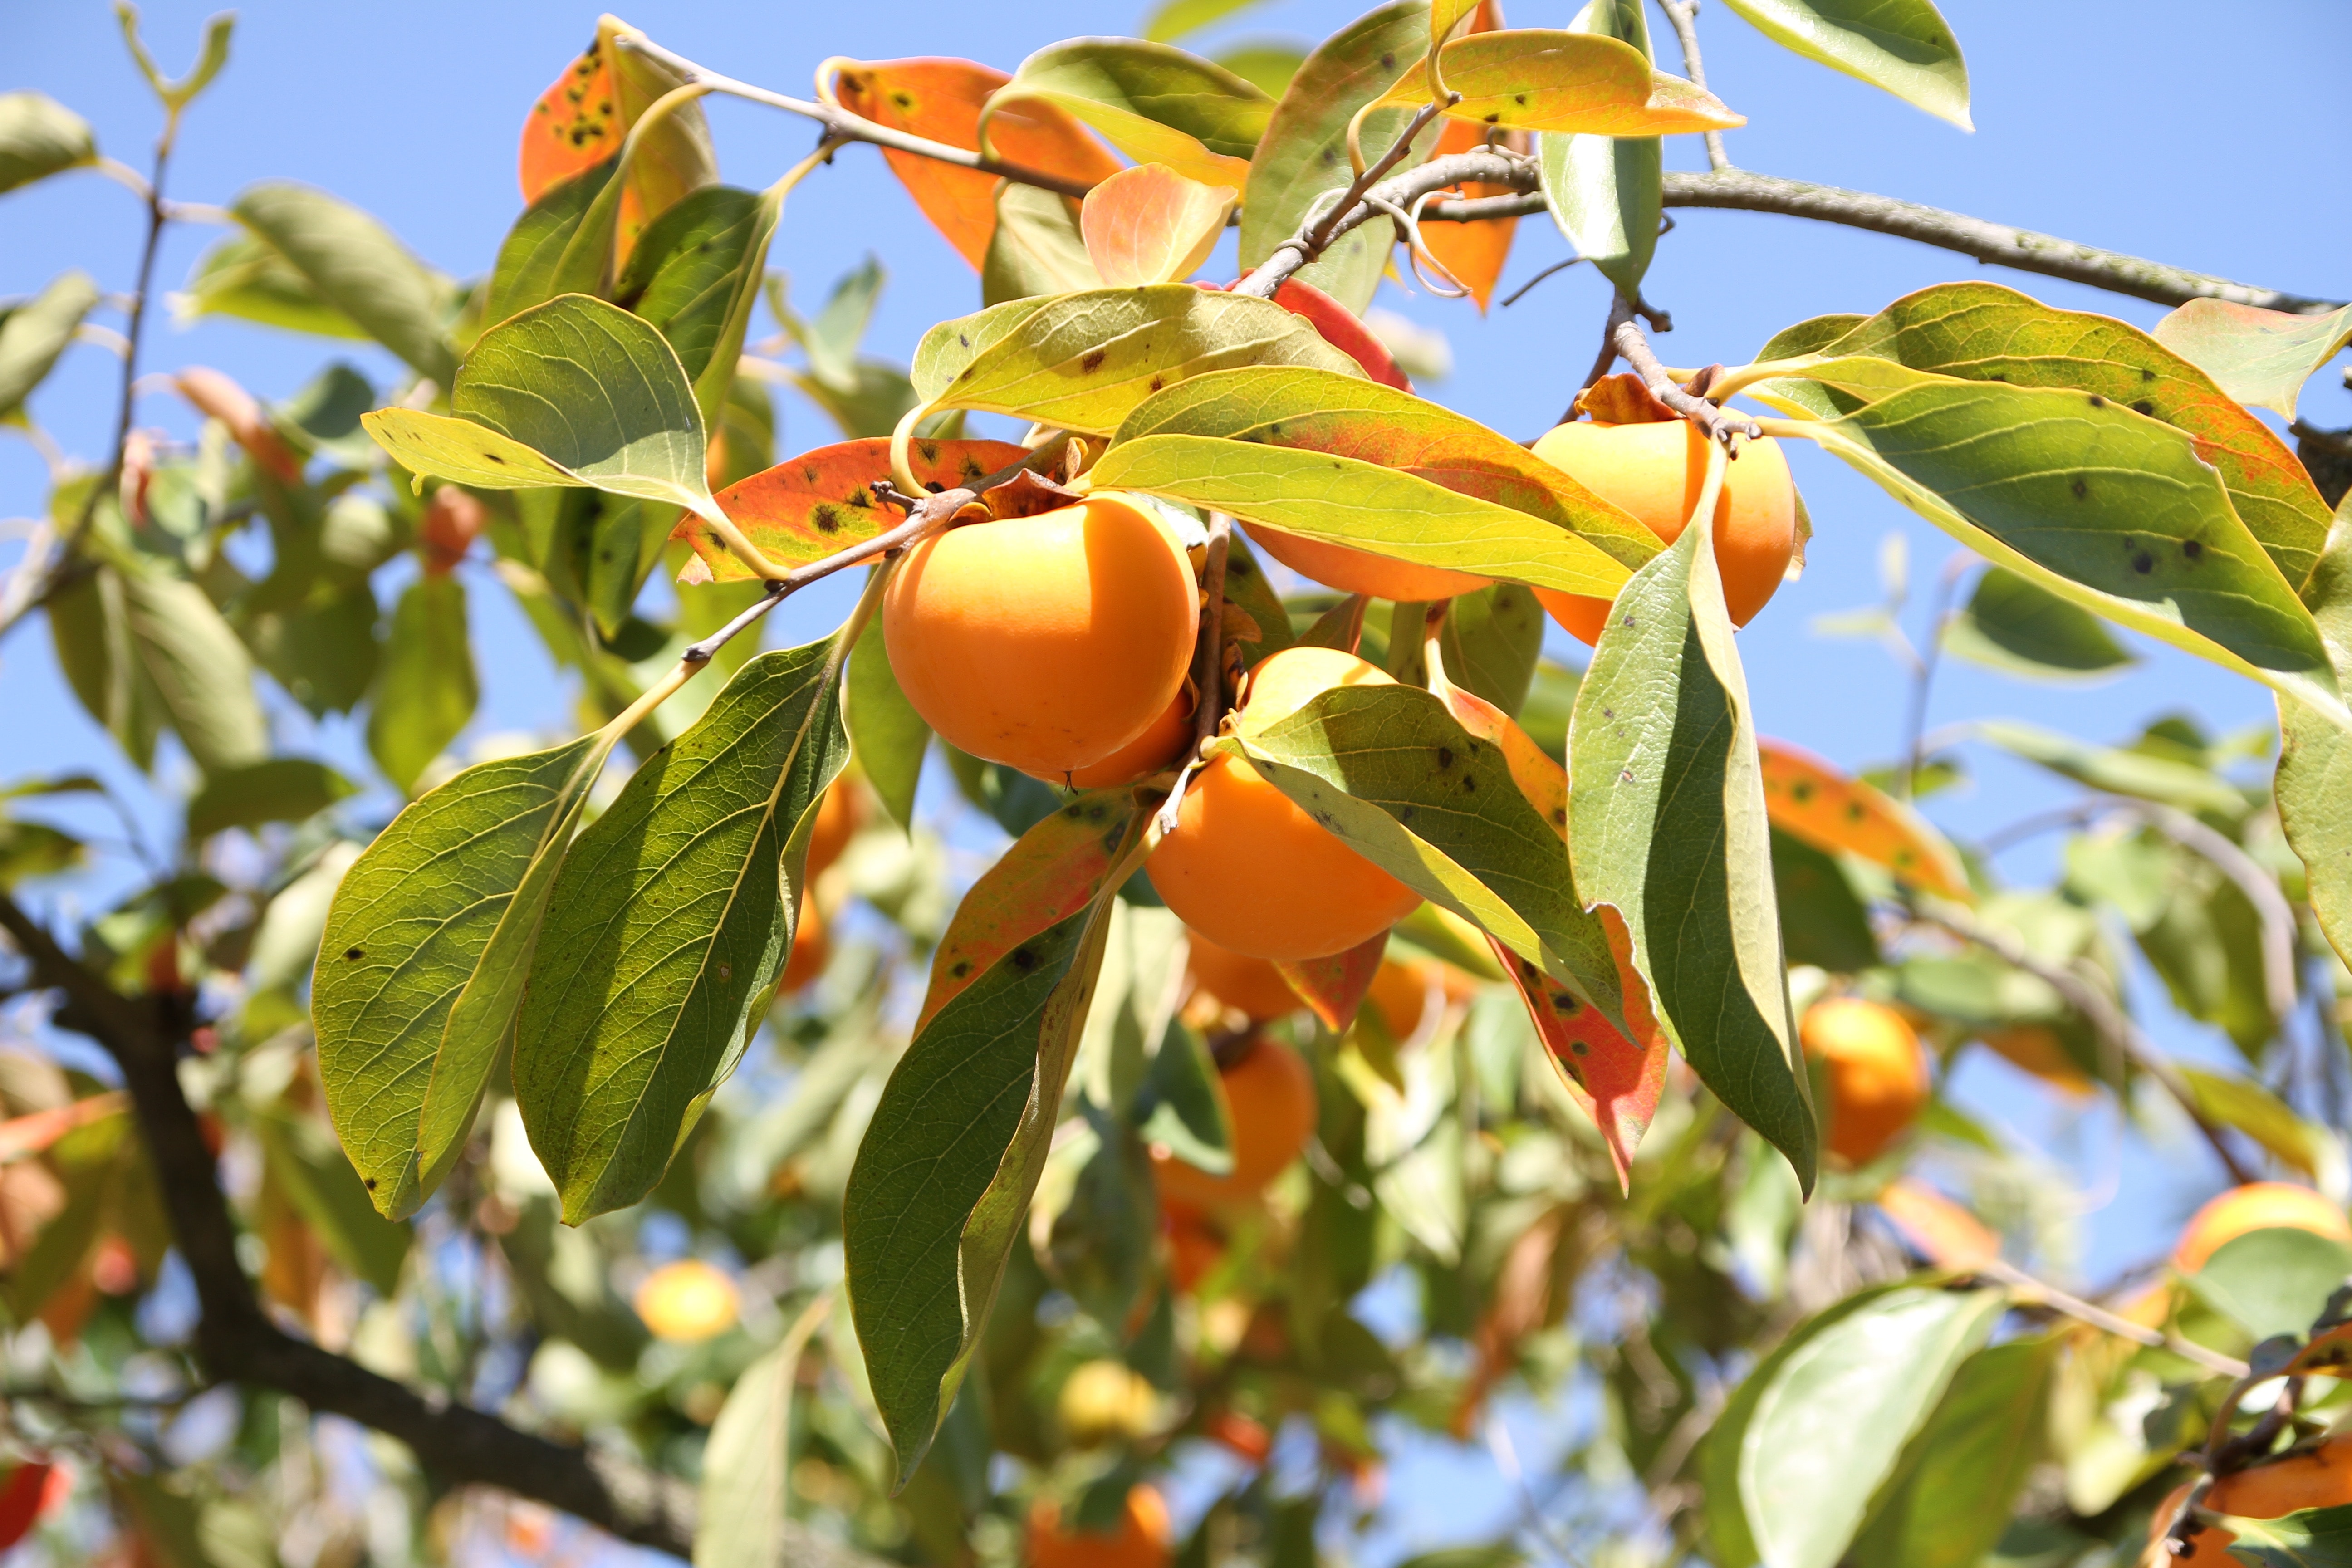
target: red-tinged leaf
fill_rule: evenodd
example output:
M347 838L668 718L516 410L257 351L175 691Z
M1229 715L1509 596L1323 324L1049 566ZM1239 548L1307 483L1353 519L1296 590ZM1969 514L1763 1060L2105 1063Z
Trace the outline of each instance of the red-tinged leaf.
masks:
M2152 333L2156 340L2203 369L2231 397L2247 405L2267 407L2293 420L2302 384L2352 341L2352 305L2323 315L2297 315L2203 298L2181 305L2157 324Z
M1476 694L1452 684L1440 662L1433 658L1427 670L1429 689L1443 700L1458 722L1470 733L1496 744L1502 752L1515 785L1534 808L1566 841L1569 793L1566 769L1498 707Z
M1276 968L1327 1029L1342 1034L1351 1026L1384 956L1389 933L1384 931L1358 946L1328 957L1298 961L1276 961Z
M1471 223L1425 223L1420 230L1426 248L1456 281L1468 289L1482 314L1488 309L1513 241L1517 219L1508 218ZM1448 120L1432 156L1441 158L1453 153L1475 150L1484 144L1487 130L1475 122ZM1445 188L1449 195L1465 200L1512 194L1510 187L1474 182Z
M1974 899L1957 857L1940 833L1907 807L1864 782L1848 777L1824 760L1787 743L1767 739L1759 742L1768 816L1773 825L1826 851L1851 853L1885 868L1899 879L1942 897L1966 902Z
M1021 944L1083 910L1100 893L1124 847L1133 817L1133 793L1121 788L1080 795L1028 830L980 879L963 899L936 953L929 985L915 1026L918 1034L944 1005Z
M976 62L949 58L913 58L882 62L843 62L835 79L835 92L843 106L877 123L970 151L978 151L980 115L989 97L1011 79L1004 73ZM1121 165L1072 117L1052 103L1030 100L1002 106L990 119L991 152L1004 162L1090 184L1117 173ZM995 224L996 176L887 148L883 155L925 216L976 270L984 265Z
M1402 391L1412 391L1410 381L1386 347L1354 313L1324 291L1294 277L1284 281L1273 298L1275 303L1308 321L1327 343L1353 358L1370 379ZM1235 284L1214 285L1203 283L1196 286L1214 291L1231 290Z
M787 566L813 562L882 532L903 520L902 512L875 503L871 485L890 477L889 439L873 437L817 448L747 478L719 492L716 500L730 520L772 560ZM996 471L1026 457L1026 449L1009 443L976 439L913 442L909 456L915 477L929 487L951 488ZM670 537L688 544L709 574L693 581L750 580L752 573L716 539L703 521L690 513L682 517Z
M1141 286L1182 281L1206 260L1221 236L1239 194L1234 186L1204 184L1156 163L1123 170L1094 186L1082 204L1080 225L1088 256L1104 286Z
M284 484L295 484L300 481L302 466L253 396L227 374L204 366L190 366L173 375L173 383L184 397L204 416L220 421L257 467Z
M615 91L600 47L595 45L573 61L531 106L520 139L519 171L523 200L529 205L551 187L617 153L626 129L620 122Z
M1600 1131L1623 1189L1629 1192L1633 1159L1662 1095L1668 1054L1668 1039L1653 1016L1647 987L1632 964L1630 939L1619 910L1607 904L1597 909L1620 970L1622 1010L1635 1037L1621 1034L1595 1006L1582 1001L1490 936L1490 944L1528 1006L1531 1021L1564 1085Z
M26 1535L44 1511L54 1466L46 1462L29 1462L16 1467L0 1484L0 1552L15 1545Z
M1747 121L1710 94L1687 80L1654 70L1638 49L1603 35L1520 29L1489 32L1455 39L1442 50L1439 61L1448 89L1462 96L1444 111L1450 118L1507 129L1624 136L1654 136L1738 128ZM1381 101L1400 105L1427 101L1427 84L1416 74L1399 82Z
M0 1165L43 1152L65 1134L79 1127L122 1111L127 1103L121 1091L109 1091L65 1105L0 1121Z
M1893 1183L1874 1199L1882 1213L1916 1252L1939 1268L1978 1270L1998 1260L2000 1251L2000 1237L1961 1205L1906 1177Z

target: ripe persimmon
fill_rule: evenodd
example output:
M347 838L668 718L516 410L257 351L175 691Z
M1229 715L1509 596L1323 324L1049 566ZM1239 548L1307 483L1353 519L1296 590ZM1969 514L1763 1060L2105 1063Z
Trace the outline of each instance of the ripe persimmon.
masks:
M1303 1151L1317 1124L1317 1100L1313 1074L1297 1051L1259 1037L1238 1060L1219 1069L1230 1110L1233 1168L1225 1175L1213 1175L1170 1154L1154 1156L1162 1202L1191 1210L1208 1210L1253 1199Z
M1567 472L1601 498L1629 512L1669 545L1679 538L1699 500L1708 460L1707 438L1685 420L1616 425L1587 420L1560 425L1538 440L1533 454ZM1796 494L1785 456L1772 437L1744 443L1727 470L1714 515L1713 542L1727 611L1734 626L1744 626L1769 600L1784 578L1797 543ZM1597 643L1611 601L1540 587L1535 591L1556 623L1587 644Z
M2352 1224L2343 1208L2310 1188L2277 1182L2256 1182L2241 1185L2217 1195L2200 1208L2183 1229L2173 1256L2174 1265L2183 1273L2197 1273L2222 1246L2252 1231L2268 1228L2296 1228L2352 1244Z
M1825 1065L1829 1100L1825 1143L1830 1152L1852 1166L1867 1165L1914 1121L1928 1095L1925 1058L1916 1032L1900 1013L1882 1004L1853 997L1832 997L1807 1009L1799 1030L1804 1050Z
M1286 1016L1304 1005L1271 961L1228 951L1195 931L1189 933L1188 970L1195 988L1256 1022Z
M1098 761L1059 775L1034 774L1048 782L1080 790L1109 788L1134 783L1171 766L1181 758L1193 737L1194 700L1188 683L1140 735Z
M1064 1509L1051 1499L1040 1498L1031 1508L1028 1520L1028 1568L1162 1568L1171 1560L1171 1523L1165 1501L1153 1487L1139 1484L1129 1489L1118 1527L1104 1532L1081 1531Z
M633 1296L633 1306L655 1338L672 1342L694 1342L711 1338L735 1324L739 1309L739 1290L731 1278L709 1264L697 1259L684 1259L660 1267L646 1279Z
M881 622L891 666L908 701L942 738L973 755L1045 776L1060 776L1100 761L1144 735L1178 696L1191 659L1198 617L1198 591L1189 561L1176 538L1153 512L1119 495L1105 491L1066 509L955 528L908 548L886 589Z
M835 779L822 796L810 831L803 882L812 883L837 860L869 814L866 797L851 775L845 774Z
M1420 1028L1438 966L1427 961L1410 963L1386 958L1376 972L1365 996L1365 1006L1378 1012L1381 1025L1392 1040L1402 1043L1412 1038Z
M1253 543L1272 558L1301 574L1338 590L1400 602L1430 601L1474 592L1490 585L1490 579L1454 570L1415 563L1370 552L1252 524L1246 530Z
M1151 882L1167 904L1192 929L1233 952L1266 959L1304 959L1342 952L1384 930L1421 902L1418 896L1315 820L1246 762L1233 755L1220 755L1194 775L1180 807L1178 823L1146 861ZM1391 683L1389 675L1353 655L1328 648L1301 646L1269 656L1250 675L1240 719L1242 724L1271 724L1333 687Z
M2336 1436L2311 1448L2227 1475L2217 1479L2202 1501L2212 1511L2250 1519L2275 1519L2301 1511L2352 1504L2352 1436ZM2227 1550L2236 1535L2221 1526L2196 1526L2189 1533L2186 1551L2178 1557L2159 1555L2158 1542L2193 1483L2182 1483L2159 1504L2149 1525L2150 1561L2231 1567L2237 1561Z
M815 901L803 896L787 963L779 982L780 994L790 994L797 991L822 973L830 957L830 947L824 921Z

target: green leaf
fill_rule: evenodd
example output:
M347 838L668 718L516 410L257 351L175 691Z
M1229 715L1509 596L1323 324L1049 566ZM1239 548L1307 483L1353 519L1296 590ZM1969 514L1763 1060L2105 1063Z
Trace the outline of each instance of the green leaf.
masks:
M2109 316L2053 309L2011 289L1975 282L1937 285L1906 296L1869 319L1824 318L1782 333L1764 353L1769 359L1818 351L1835 356L1875 356L1940 375L2030 387L2071 387L2175 426L2192 437L2198 456L2217 468L2237 513L2294 586L2303 585L2327 532L2329 515L2307 472L2280 438L2176 350ZM1852 321L1850 330L1825 342L1800 343L1797 333L1836 321ZM1852 405L1811 409L1829 418Z
M1227 48L1213 57L1219 65L1255 85L1260 90L1277 100L1285 95L1307 58L1299 47L1278 42L1248 41Z
M1544 133L1537 147L1542 195L1555 221L1577 254L1588 258L1628 298L1635 296L1655 248L1662 218L1662 156L1659 138ZM1571 24L1571 31L1611 37L1639 51L1645 59L1654 58L1646 23L1638 0L1592 0Z
M263 1152L268 1177L277 1184L341 1267L387 1298L395 1293L412 1235L407 1225L391 1220L371 1205L370 1195L328 1128L313 1117L295 1110L280 1103L256 1110L251 1121Z
M823 793L848 759L839 712L840 676L848 634L749 660L691 729L647 759L611 806L573 845L555 882L515 1034L513 1081L533 1147L558 1188L569 1224L635 1202L650 1190L757 1028L793 942L808 827Z
M1362 374L1353 360L1328 344L1308 321L1267 300L1171 284L1086 292L1011 302L933 328L918 345L912 375L917 393L934 406L1006 414L1086 434L1109 436L1144 398L1186 378L1242 367L1302 366L1354 377Z
M1617 970L1600 921L1588 914L1560 846L1560 831L1517 788L1503 749L1471 736L1433 694L1396 684L1329 691L1265 730L1244 729L1234 742L1263 775L1353 848L1425 897L1474 922L1601 1010L1622 1030L1622 1010Z
M69 686L89 716L110 733L141 769L151 767L156 737L163 724L161 699L131 643L124 574L107 565L67 582L49 595L46 610L55 655Z
M1769 834L1776 900L1788 963L1810 963L1837 973L1856 973L1877 965L1882 959L1864 908L1834 857L1774 827Z
M379 680L369 716L367 735L370 751L385 775L405 793L410 791L427 765L462 731L475 711L478 696L463 584L453 574L426 574L404 590L393 616Z
M1139 858L1146 816L1129 791L1084 795L1033 828L967 896L934 963L932 990L913 1042L892 1073L868 1125L846 1188L843 1215L846 1284L874 1395L897 1450L899 1485L914 1474L961 1381L1038 1182L1108 936L1113 891Z
M1550 132L1634 136L1671 134L1738 127L1746 120L1694 83L1654 69L1644 53L1615 37L1550 30L1496 30L1456 38L1444 47L1440 60L1447 87L1458 96L1444 111L1449 118L1490 126ZM1400 81L1386 96L1391 104L1426 101L1426 87L1419 81Z
M2255 1341L2280 1334L2303 1335L2320 1316L2331 1293L2352 1274L2352 1246L2303 1229L2271 1227L2249 1232L2224 1244L2188 1281L2192 1291L2209 1307L2235 1321Z
M1238 13L1262 4L1264 0L1165 0L1146 18L1140 36L1153 42L1168 43L1225 20Z
M294 608L257 612L243 619L239 628L258 664L314 717L350 710L364 698L373 683L379 667L378 607L372 590L363 583L332 597L310 599Z
M520 311L544 302L561 293L562 266L569 247L614 174L617 160L607 159L543 191L516 221L500 246L485 293L482 319L492 326L506 321Z
M819 312L804 321L784 306L776 312L787 331L806 355L811 374L823 383L845 384L852 380L859 349L887 275L877 258L869 252L862 265L838 279ZM778 290L771 303L783 305L780 274Z
M1536 596L1522 584L1500 584L1454 599L1441 634L1441 655L1451 683L1488 701L1507 715L1516 715L1527 701L1538 664L1547 619Z
M1880 1500L1848 1560L1857 1568L1978 1568L2008 1527L2021 1490L2046 1446L2047 1405L2062 1348L2061 1336L2045 1334L1981 1349L1961 1364L1946 1394L1911 1445L1900 1483Z
M300 822L356 792L359 787L325 763L303 758L277 757L209 775L187 808L188 837L199 840L232 827L248 827L269 822Z
M125 0L117 0L115 12L130 54L159 100L175 115L205 89L226 62L236 16L234 12L220 13L208 19L198 57L187 75L175 80L163 78L138 33L138 9Z
M1020 300L1101 289L1102 279L1088 255L1071 202L1058 194L1007 181L999 185L995 199L996 221L982 268L982 302L992 306Z
M1980 1346L2007 1306L2004 1292L1903 1289L1887 1293L1803 1341L1771 1373L1741 1435L1737 1468L1739 1498L1760 1559L1773 1568L1833 1568L1841 1561L1877 1487L1894 1471L1905 1446L1929 1418L1962 1362Z
M438 1184L464 1143L494 1060L511 1026L555 875L592 786L618 737L599 732L548 751L488 762L466 770L412 804L369 846L337 890L321 942L312 995L321 1081L337 1131L381 1213L396 1218L413 1213Z
M1038 100L1059 106L1139 163L1160 163L1200 183L1239 187L1247 175L1244 165L1266 128L1275 103L1253 84L1217 65L1160 42L1098 37L1072 39L1037 51L1025 58L1010 82L992 96L981 127L984 142L989 116L1009 103Z
M205 253L189 277L185 289L171 296L174 315L181 324L206 315L226 316L312 335L365 341L371 334L341 310L327 301L305 274L263 240L242 233L224 240Z
M2250 407L2267 407L2293 421L2302 384L2352 341L2352 305L2321 315L2295 315L2213 300L2196 300L2177 308L2156 325L2152 337L2206 372L2227 395Z
M1729 8L1789 49L1888 92L1965 131L1972 131L1967 70L1957 39L1930 0L1725 0Z
M2177 1068L2193 1093L2198 1110L2211 1122L2242 1132L2286 1165L2315 1180L2338 1161L2332 1134L2305 1120L2273 1092L2254 1079L2220 1073L2182 1061Z
M2139 751L2105 747L2018 721L1984 719L1971 727L1975 736L2010 753L2039 764L2094 789L2161 802L2193 813L2207 812L2235 817L2247 811L2244 792L2202 767Z
M2282 745L2273 786L2276 807L2289 842L2306 868L2308 900L2322 930L2339 956L2352 952L2352 815L2342 808L2352 796L2352 738L2303 705L2282 699L2277 702ZM2326 545L2305 589L2341 681L2352 683L2352 498L2340 507Z
M100 295L90 277L77 269L59 274L37 296L0 312L0 419L13 414L50 371Z
M794 1387L801 1358L833 1302L829 1291L803 1309L780 1342L740 1372L711 1426L702 1458L698 1518L693 1547L694 1568L785 1568L789 1561L789 1468Z
M0 94L0 193L10 191L64 170L94 163L99 155L89 125L79 116L43 93L26 90Z
M1995 566L1981 575L1966 607L1945 629L1945 651L1986 667L2037 679L2058 680L2106 675L2136 664L2136 658L2117 642L2097 616L2014 573Z
M1165 1144L1176 1157L1214 1176L1229 1173L1233 1167L1231 1110L1222 1082L1203 1038L1180 1022L1171 1020L1151 1060L1150 1072L1134 1109L1137 1131L1146 1142Z
M583 487L689 510L708 519L718 510L707 487L705 427L695 395L676 353L655 326L612 304L571 293L528 310L484 332L455 380L450 416L392 407L366 415L362 424L404 468L486 488Z
M866 639L851 656L846 683L845 719L853 756L894 821L911 832L914 803L931 731L900 689L880 638Z
M208 773L262 760L268 749L268 725L255 692L253 668L246 649L208 597L196 584L150 567L121 574L123 615L131 645L172 727L200 767Z
M696 190L665 212L638 238L615 290L616 300L658 327L676 351L696 394L706 428L717 426L758 295L784 193L776 189L763 195L716 185Z
M424 375L447 387L457 365L444 326L449 291L446 281L426 268L373 216L325 193L290 183L268 183L249 187L230 207L234 216L299 273L321 299Z
M1244 192L1239 237L1239 263L1244 272L1260 265L1303 225L1318 197L1345 189L1353 176L1345 137L1351 117L1419 67L1428 48L1428 6L1424 0L1390 0L1342 28L1316 47L1298 68L1271 116L1253 158ZM1367 308L1380 282L1394 243L1391 228L1377 223L1359 226L1296 275L1358 314ZM1361 150L1367 161L1377 160L1394 145L1412 118L1411 108L1379 109L1366 116L1360 131ZM1437 142L1434 122L1397 167L1411 168Z
M2352 1505L2297 1511L2277 1519L2261 1520L2229 1517L2224 1526L2236 1537L2227 1552L2231 1561L2252 1568L2352 1568Z
M2263 682L2345 721L2344 705L2309 611L2234 511L2218 474L2183 434L2091 393L1938 380L1893 393L1836 419L1790 426L1869 477L1898 500L1978 552L2108 618Z
M1751 710L1706 530L1686 529L1679 542L1641 570L1621 594L1577 696L1569 746L1570 848L1577 886L1589 905L1615 905L1632 937L1633 963L1649 984L1654 1014L1694 1068L1732 1111L1781 1149L1808 1192L1813 1180L1818 1139L1787 997L1764 797Z

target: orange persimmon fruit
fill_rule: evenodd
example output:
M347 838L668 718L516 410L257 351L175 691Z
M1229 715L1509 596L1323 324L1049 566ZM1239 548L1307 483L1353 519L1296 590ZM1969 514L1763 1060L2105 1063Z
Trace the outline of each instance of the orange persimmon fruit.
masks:
M1224 1175L1213 1175L1171 1155L1155 1154L1154 1162L1163 1202L1181 1209L1208 1210L1252 1200L1303 1152L1317 1125L1317 1100L1313 1074L1298 1052L1260 1037L1238 1060L1219 1069L1231 1115L1233 1169Z
M1192 739L1195 701L1188 682L1141 734L1096 763L1058 774L1032 774L1077 790L1105 789L1132 784L1171 766L1182 756Z
M2314 1447L2221 1477L2208 1492L2202 1505L2212 1511L2249 1519L2278 1519L2295 1512L2352 1504L2352 1436L2332 1437ZM2219 1526L2194 1526L2189 1533L2184 1552L2177 1557L2162 1554L2158 1542L2193 1483L2182 1483L2159 1504L2149 1524L2149 1563L2210 1564L2216 1568L2233 1568L2237 1561L2228 1551L2235 1533Z
M733 1279L707 1262L689 1258L664 1265L646 1277L633 1296L633 1306L655 1338L672 1342L695 1342L712 1338L736 1323L740 1298Z
M1166 1504L1160 1494L1150 1485L1138 1485L1129 1489L1118 1527L1104 1532L1080 1531L1059 1504L1042 1497L1031 1508L1028 1520L1028 1568L1162 1568L1171 1561L1171 1523Z
M1417 563L1251 523L1245 530L1252 542L1265 554L1299 574L1335 589L1400 602L1431 601L1474 592L1490 585L1491 579L1454 570Z
M2296 1228L2352 1244L2352 1225L2344 1209L2312 1189L2279 1182L2253 1182L2228 1190L2202 1205L2184 1228L2174 1251L2173 1263L2182 1273L2196 1273L2224 1246L2249 1232L2269 1228Z
M1273 963L1265 959L1231 952L1196 932L1189 932L1188 970L1195 988L1256 1022L1283 1016L1299 1009L1304 1005Z
M1868 1165L1913 1123L1928 1096L1925 1056L1914 1029L1899 1012L1882 1004L1853 997L1832 997L1806 1010L1800 1030L1803 1049L1825 1066L1829 1100L1825 1143L1830 1152L1852 1166Z

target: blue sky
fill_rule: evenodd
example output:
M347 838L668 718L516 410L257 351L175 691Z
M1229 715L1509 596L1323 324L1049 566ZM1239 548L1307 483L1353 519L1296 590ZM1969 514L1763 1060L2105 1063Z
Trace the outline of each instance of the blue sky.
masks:
M2336 0L1949 0L1943 8L1969 54L1978 131L1970 135L1778 49L1718 5L1701 15L1711 87L1751 121L1727 140L1742 167L1895 195L2303 293L2352 295L2352 215L2333 175L2352 120L2340 73L2352 53L2352 8ZM543 0L354 5L260 0L242 7L232 65L189 116L168 187L180 199L221 204L258 177L309 180L373 212L432 264L461 277L483 270L519 206L513 149L526 107L593 33L593 8ZM1670 363L1740 363L1780 327L1822 311L1869 311L1915 287L1983 275L2062 305L2152 324L2161 308L1995 269L1911 243L1774 216L1681 211L1644 289L1677 322L1659 349ZM1872 647L1808 635L1810 616L1875 600L1881 539L1903 533L1922 587L1956 546L1828 458L1792 455L1817 529L1809 568L1740 638L1761 729L1857 766L1889 755L1902 722L1903 677ZM1013 5L894 0L830 6L677 2L635 5L627 17L673 48L738 77L800 94L824 56L967 55L1010 69L1028 50L1069 36L1134 30L1139 8L1042 0ZM976 306L974 279L861 147L793 194L772 257L806 300L872 250L891 271L869 348L902 359L927 325ZM1538 435L1565 405L1590 362L1607 301L1599 278L1576 268L1484 322L1468 307L1386 289L1381 303L1447 331L1457 371L1426 391L1517 438ZM2097 689L2051 690L1957 665L1938 680L1930 724L2009 713L2103 739L2122 739L2161 711L2189 710L2217 731L2272 722L2259 688L2131 637L2146 659L2137 673ZM0 24L0 89L39 88L91 119L106 152L142 168L159 118L99 1L17 3ZM78 174L0 202L0 297L30 293L68 265L128 287L140 215L120 186ZM28 625L0 645L0 776L81 766L131 778L57 679L43 629ZM2122 1201L2096 1218L2086 1263L2095 1276L2147 1256L2219 1176L2182 1146L2126 1156ZM234 322L178 328L163 314L147 346L148 366L217 365L268 398L288 395L329 355L321 344ZM552 730L568 723L567 696L527 632L477 577L486 697L480 728ZM32 406L68 451L102 460L118 369L101 349L77 348ZM1988 1063L1964 1086L1971 1100L2101 1179L2105 1138ZM2048 779L1974 747L1971 786L1931 802L1931 814L1960 834L1977 834L2067 795ZM807 125L762 108L712 101L723 172L735 184L762 185L813 142ZM1276 0L1191 46L1262 36L1321 37L1355 13L1345 0ZM0 432L0 519L43 509L45 470L29 445ZM168 69L190 58L206 6L168 0L148 6L147 36ZM1506 289L1567 253L1559 237L1538 219L1522 224ZM831 625L838 595L810 595L776 616L772 641L801 641ZM289 711L288 735L303 749L363 766L355 727L334 722L314 735ZM219 231L184 226L167 238L158 279L174 287ZM2322 426L2352 424L2352 404L2332 369L2310 383L2305 416ZM813 407L790 404L779 448L785 455L834 438ZM140 421L188 434L185 406L160 394L141 403ZM1513 5L1519 26L1563 26L1574 5ZM2161 1037L2183 1049L2214 1050L2198 1031L2168 1024ZM1671 166L1704 166L1696 138L1668 143ZM2019 878L2048 873L2035 848L2003 860ZM350 357L390 381L389 357L361 348Z

